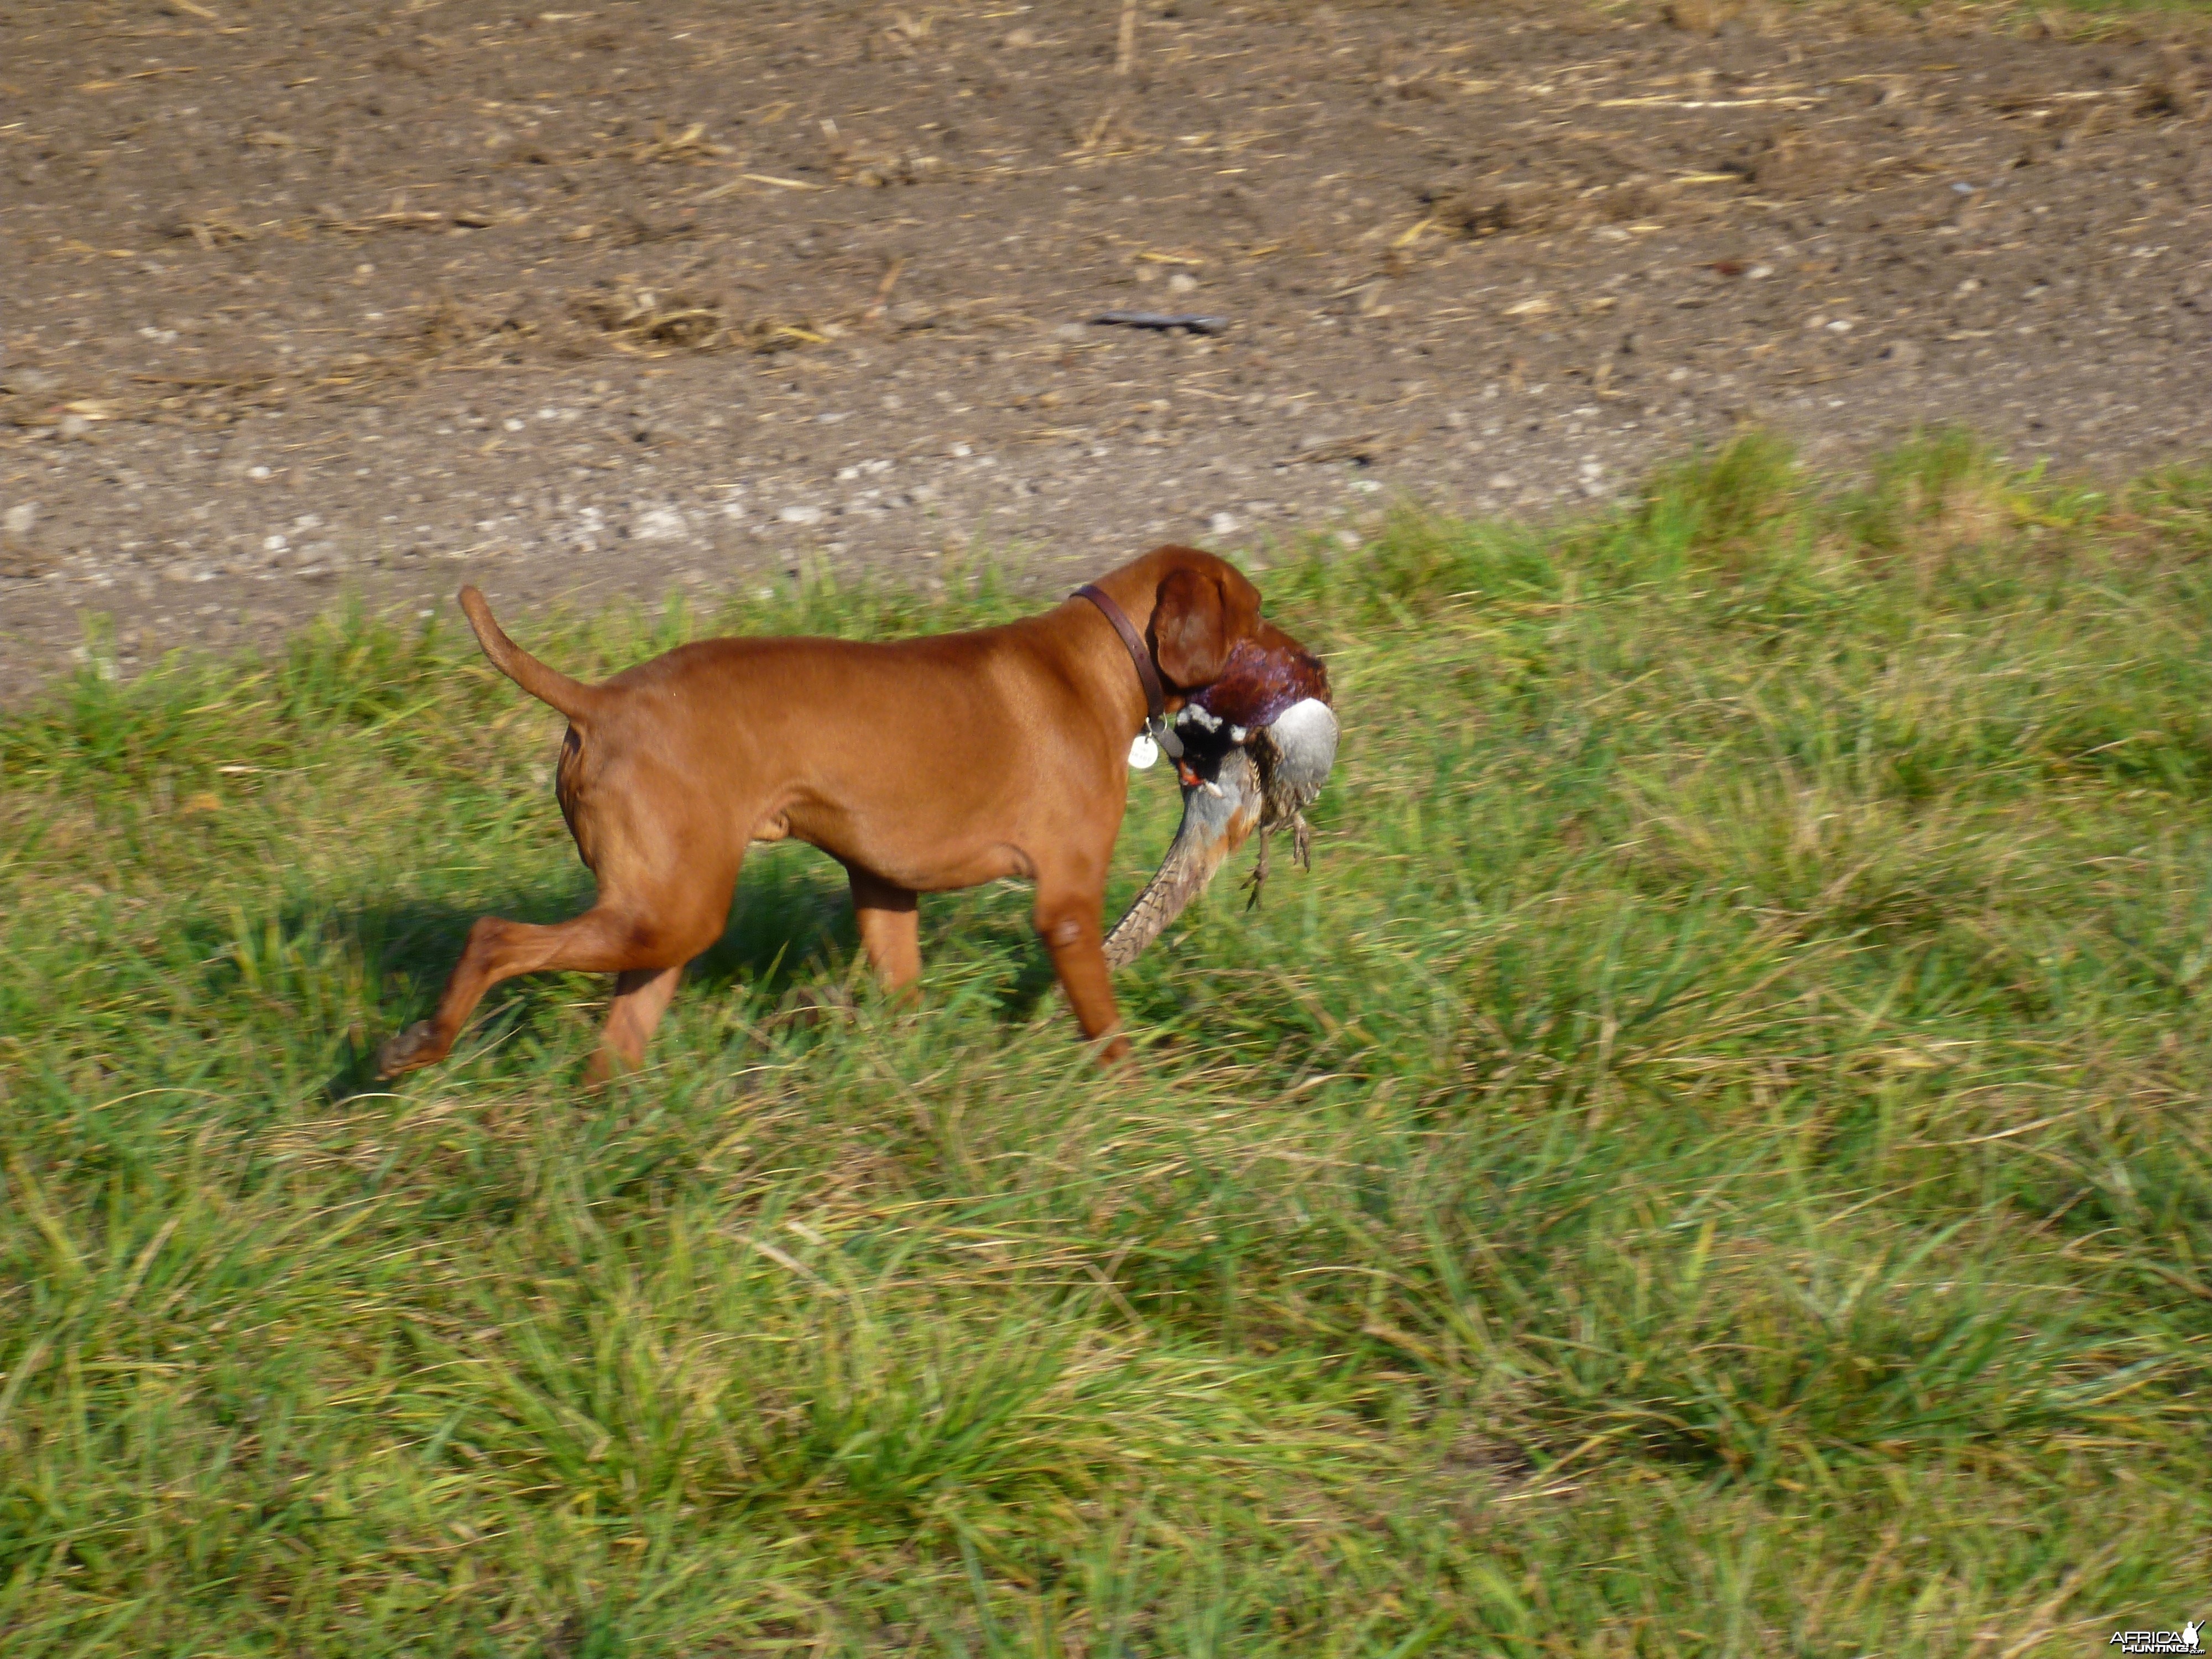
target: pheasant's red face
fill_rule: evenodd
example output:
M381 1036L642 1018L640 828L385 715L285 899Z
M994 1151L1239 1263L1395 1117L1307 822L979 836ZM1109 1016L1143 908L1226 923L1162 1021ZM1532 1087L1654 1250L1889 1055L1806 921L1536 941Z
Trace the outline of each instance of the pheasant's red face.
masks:
M1237 642L1217 679L1194 693L1188 700L1218 719L1249 730L1268 726L1293 704L1309 699L1330 702L1327 670L1321 661L1273 625L1261 623L1255 635Z

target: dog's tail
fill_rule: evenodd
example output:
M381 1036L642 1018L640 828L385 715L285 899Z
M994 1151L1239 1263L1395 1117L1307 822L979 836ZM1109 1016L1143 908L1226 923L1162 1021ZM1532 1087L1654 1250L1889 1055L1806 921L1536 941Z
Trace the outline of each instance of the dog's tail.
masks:
M608 695L605 689L586 685L544 665L514 643L498 625L482 592L472 585L462 587L458 598L483 652L491 662L523 690L576 722L599 709Z

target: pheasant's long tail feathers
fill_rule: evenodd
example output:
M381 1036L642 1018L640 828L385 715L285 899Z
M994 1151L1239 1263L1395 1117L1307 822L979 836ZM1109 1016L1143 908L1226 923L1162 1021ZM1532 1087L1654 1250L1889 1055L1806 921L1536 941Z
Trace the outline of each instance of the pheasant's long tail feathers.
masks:
M497 624L482 592L472 585L461 588L459 600L487 658L522 689L574 721L582 721L603 705L609 694L604 688L586 685L544 664L514 642Z
M1236 747L1223 758L1210 789L1203 782L1183 788L1183 817L1160 868L1104 939L1104 954L1109 968L1127 966L1174 921L1209 883L1227 857L1239 848L1260 819L1262 806L1256 770L1245 750Z

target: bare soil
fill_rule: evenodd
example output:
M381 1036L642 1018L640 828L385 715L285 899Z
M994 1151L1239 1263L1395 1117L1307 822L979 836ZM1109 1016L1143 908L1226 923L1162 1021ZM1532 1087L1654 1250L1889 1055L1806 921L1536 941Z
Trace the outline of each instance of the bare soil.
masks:
M2076 40L1890 12L1733 14L1708 0L1601 15L1580 4L1143 3L957 6L587 0L566 11L472 0L8 0L0 76L0 696L19 696L84 652L88 615L112 615L122 672L170 647L273 635L352 586L374 604L428 609L473 578L520 621L546 599L782 580L812 557L927 581L981 550L1053 584L1171 536L1264 556L1271 537L1360 523L1395 497L1481 511L1541 512L1620 491L1652 458L1756 419L1843 467L1916 422L1967 421L2019 459L2109 476L2212 452L2212 149L2205 123L2212 61L2191 38ZM1225 318L1216 337L1093 325L1099 311L1131 308Z

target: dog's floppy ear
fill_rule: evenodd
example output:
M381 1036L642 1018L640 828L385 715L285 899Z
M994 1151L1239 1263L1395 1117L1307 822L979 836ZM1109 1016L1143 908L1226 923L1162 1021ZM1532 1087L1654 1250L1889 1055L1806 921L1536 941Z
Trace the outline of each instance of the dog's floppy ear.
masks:
M1237 641L1251 633L1258 611L1258 591L1239 574L1229 569L1222 577L1186 567L1172 570L1159 585L1151 627L1156 661L1164 678L1181 688L1208 685L1219 678Z

